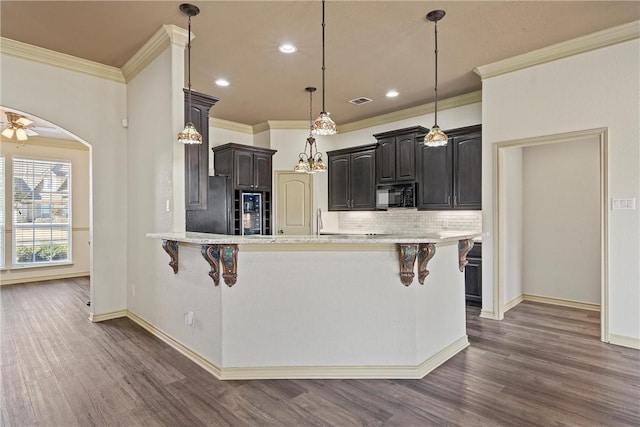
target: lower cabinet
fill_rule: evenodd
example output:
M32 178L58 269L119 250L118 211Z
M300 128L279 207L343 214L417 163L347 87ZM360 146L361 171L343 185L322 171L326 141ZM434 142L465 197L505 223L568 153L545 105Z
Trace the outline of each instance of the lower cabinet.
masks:
M481 243L475 243L474 246L467 256L468 265L465 268L465 297L468 304L481 306L482 302L482 270Z

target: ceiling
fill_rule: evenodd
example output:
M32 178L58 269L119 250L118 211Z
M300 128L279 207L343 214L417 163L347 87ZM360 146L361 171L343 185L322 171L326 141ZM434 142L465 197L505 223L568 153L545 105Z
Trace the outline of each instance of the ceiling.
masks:
M425 19L426 13L434 9L445 9L446 15L438 25L440 99L481 90L481 80L472 70L477 67L597 31L640 19L640 1L358 1L326 0L326 108L339 125L434 101L434 25ZM304 88L311 85L319 88L314 97L314 116L321 110L321 1L193 1L202 12L192 19L192 85L194 90L220 98L210 113L212 117L253 125L269 120L307 120L309 113L309 100ZM180 1L0 1L1 36L116 67L122 67L163 24L174 24L186 29L188 19L179 10ZM294 43L298 48L297 53L286 55L278 52L277 47L284 42ZM353 106L347 101L359 97L371 98L373 102ZM231 86L218 88L212 81L221 77L229 79ZM385 94L390 88L399 91L397 98L386 98Z

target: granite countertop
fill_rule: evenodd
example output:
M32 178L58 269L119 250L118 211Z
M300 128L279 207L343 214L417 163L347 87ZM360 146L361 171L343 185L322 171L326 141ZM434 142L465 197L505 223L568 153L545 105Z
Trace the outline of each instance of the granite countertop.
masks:
M445 243L456 242L460 240L479 238L483 233L465 230L443 230L416 234L334 234L308 235L262 235L242 236L187 232L170 232L148 233L147 237L165 240L172 240L180 242L199 244L383 244L406 243Z

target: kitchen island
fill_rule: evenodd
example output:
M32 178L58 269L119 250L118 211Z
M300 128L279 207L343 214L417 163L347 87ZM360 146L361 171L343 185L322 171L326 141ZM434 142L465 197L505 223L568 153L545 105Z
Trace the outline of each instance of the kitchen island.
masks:
M158 273L169 286L194 287L193 296L183 295L182 305L196 307L194 331L179 340L153 326L153 319L144 319L144 313L133 314L133 319L165 340L221 379L296 378L420 378L467 346L463 271L471 242L479 233L449 230L418 235L233 236L198 233L152 233L147 236L162 241L172 267Z

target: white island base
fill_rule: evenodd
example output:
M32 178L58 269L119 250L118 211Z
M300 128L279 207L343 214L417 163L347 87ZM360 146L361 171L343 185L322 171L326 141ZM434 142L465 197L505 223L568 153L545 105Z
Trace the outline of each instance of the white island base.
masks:
M237 278L234 286L227 286L221 278L217 287L209 275L209 265L200 253L203 241L165 234L150 235L150 237L178 240L179 256L177 274L168 267L156 273L164 286L191 293L175 300L184 306L183 311L195 312L195 323L188 333L168 331L157 324L165 322L151 313L133 313L131 317L221 379L346 378L420 378L468 346L465 321L464 273L460 272L458 239L439 239L435 255L428 263L429 274L421 285L417 275L409 286L401 284L399 273L399 245L383 239L369 239L363 243L359 240L299 242L260 244L250 240L237 241ZM209 245L224 240L207 239Z

